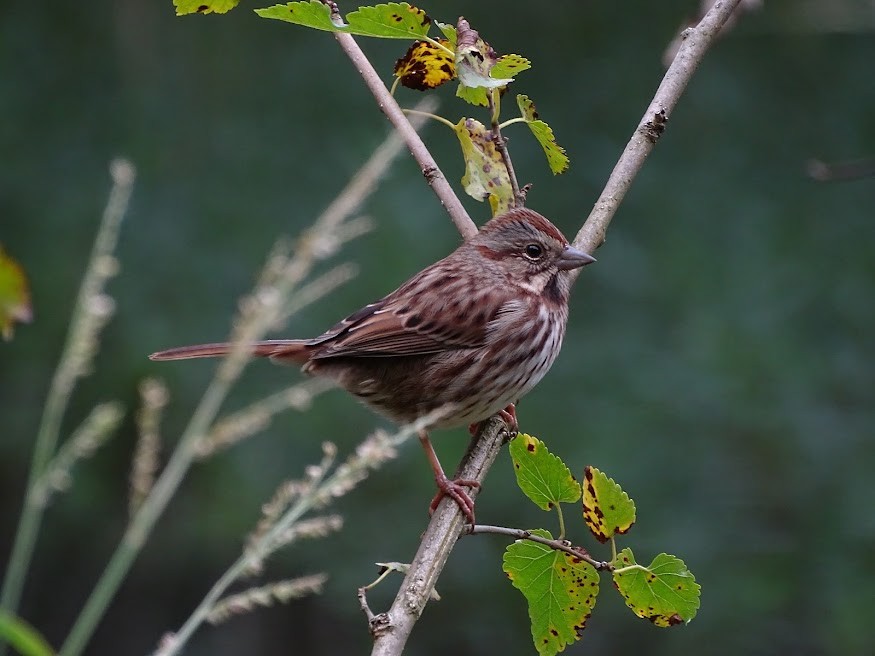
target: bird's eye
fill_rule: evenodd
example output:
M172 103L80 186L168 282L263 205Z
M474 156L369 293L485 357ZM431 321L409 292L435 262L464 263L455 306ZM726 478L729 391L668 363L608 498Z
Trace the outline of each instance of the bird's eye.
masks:
M524 253L526 257L532 260L537 260L542 257L544 252L542 247L537 244L533 243L526 246L524 250Z

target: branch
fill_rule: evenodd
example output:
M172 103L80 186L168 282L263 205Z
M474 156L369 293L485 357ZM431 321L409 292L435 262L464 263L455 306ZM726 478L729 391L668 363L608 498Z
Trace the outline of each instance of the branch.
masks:
M584 224L574 239L573 245L591 254L604 242L607 228L637 174L662 134L674 108L705 54L724 24L738 5L741 0L717 0L696 27L688 28L681 33L681 43L677 53L640 122L613 170L605 187Z
M555 550L564 552L589 564L599 571L614 571L614 566L609 562L596 560L582 547L576 547L566 540L558 539L549 539L533 534L529 530L487 525L466 525L465 533L470 535L489 534L498 534L512 537L518 540L529 540Z
M574 245L592 253L604 240L607 227L647 156L664 130L667 119L715 37L740 0L718 0L697 26L684 31L682 45L626 148L621 156L593 210L574 240ZM413 562L389 611L369 618L375 641L371 656L400 656L415 623L420 617L431 592L464 526L462 514L455 503L444 498L432 517ZM502 446L503 421L493 416L473 440L457 475L482 482Z
M519 187L518 180L515 173L507 146L507 140L501 133L501 127L498 121L498 93L496 89L490 89L487 95L488 101L488 106L491 118L491 128L494 142L501 156L509 177L514 200L513 207L524 207L526 198L527 187L523 190Z
M407 119L403 111L389 91L372 65L351 34L337 32L334 36L360 74L377 101L378 105L401 136L420 168L424 177L450 216L464 240L477 234L478 230L420 137ZM336 22L341 20L335 3L329 2L333 18Z
M422 538L421 543L389 611L369 618L374 642L372 656L400 655L414 625L421 615L438 578L456 542L462 533L465 520L456 503L446 496L437 507ZM506 428L503 420L494 417L487 421L471 442L457 472L456 477L476 480L482 484L489 469L500 451L506 436ZM478 492L478 488L472 488L469 493L474 499Z

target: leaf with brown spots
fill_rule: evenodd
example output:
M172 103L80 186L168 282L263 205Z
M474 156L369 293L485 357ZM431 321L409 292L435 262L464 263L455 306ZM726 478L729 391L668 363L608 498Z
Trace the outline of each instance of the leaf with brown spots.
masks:
M612 562L614 566L613 579L626 604L637 616L650 620L655 626L666 627L689 622L695 617L700 605L700 586L681 559L665 553L658 554L647 568L636 563L631 549L627 548L622 550Z
M428 33L431 20L423 10L404 2L362 7L346 16L349 31L357 35L387 38L409 38L420 39Z
M546 122L540 120L534 104L527 95L518 94L517 101L522 117L543 149L552 173L557 175L567 170L570 161L564 150L556 141L552 129Z
M410 47L405 55L396 62L394 70L395 75L403 86L422 91L435 88L454 78L455 72L453 56L445 50L449 45L449 41L442 39L437 42L444 48L427 41L417 41Z
M503 560L503 569L515 587L520 590L527 600L534 646L542 656L552 656L579 639L594 606L599 589L599 574L592 566L564 552L527 540L519 540L507 547ZM530 533L552 540L551 534L547 530L538 529Z
M15 260L6 255L0 244L0 335L5 340L10 340L13 335L13 327L16 322L24 322L29 323L32 319L32 310L29 287L24 271Z
M636 514L635 504L616 482L594 467L587 466L584 473L583 492L583 514L585 522L595 537L601 542L605 542L616 534L626 533L635 522Z
M203 14L216 13L223 14L228 12L239 4L239 0L174 0L174 4L177 16L187 15L197 13Z
M345 28L339 28L332 23L329 7L318 0L302 0L255 10L256 14L264 18L280 20L315 29L332 32L345 31Z
M508 172L500 153L496 147L491 134L483 124L476 120L463 118L453 127L459 139L465 164L465 172L461 181L466 192L479 201L488 199L494 216L513 208L513 193Z
M574 478L570 470L559 457L549 452L544 443L537 438L527 434L520 433L510 443L509 449L518 485L528 498L543 510L550 510L558 503L574 503L581 497L581 486Z

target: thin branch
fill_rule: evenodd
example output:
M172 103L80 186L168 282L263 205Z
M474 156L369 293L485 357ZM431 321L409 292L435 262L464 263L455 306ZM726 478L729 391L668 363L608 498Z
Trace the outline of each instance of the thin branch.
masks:
M605 187L584 224L574 239L573 245L589 253L594 252L604 241L607 228L637 174L663 132L673 110L691 78L723 25L741 0L718 0L705 15L697 26L684 30L681 35L682 42L656 93L611 174Z
M592 253L604 240L607 227L647 156L664 130L667 119L715 37L740 0L718 0L698 25L685 31L682 45L629 143L620 158L593 210L574 240L574 245ZM400 656L415 623L421 615L429 595L464 527L462 514L456 504L445 499L433 515L408 573L389 611L376 616L386 623L375 637L372 656ZM504 425L501 419L493 416L474 439L460 467L459 476L482 482L501 448Z
M407 119L403 111L389 91L372 65L351 34L337 32L334 36L355 67L374 96L378 105L401 136L420 168L424 177L444 207L463 238L467 239L477 234L477 228L420 137ZM334 20L340 20L336 4L329 2Z
M523 539L535 542L568 554L589 564L597 570L602 571L613 571L614 567L610 562L594 560L585 549L571 545L568 541L560 539L549 539L533 534L529 530L487 525L477 525L473 526L467 525L464 532L469 535L490 534L504 535L519 540Z
M491 120L491 126L493 141L501 156L509 177L514 200L514 207L522 207L525 205L526 193L520 189L509 152L507 146L507 141L501 133L501 125L498 120L498 116L499 112L498 108L499 102L497 89L491 89L487 94L488 104Z

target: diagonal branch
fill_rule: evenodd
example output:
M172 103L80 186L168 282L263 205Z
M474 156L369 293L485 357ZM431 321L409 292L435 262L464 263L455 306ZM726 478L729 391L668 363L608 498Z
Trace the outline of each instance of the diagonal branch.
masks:
M592 212L575 238L574 245L591 253L603 243L608 225L645 160L664 130L667 119L714 39L741 0L717 0L697 26L684 31L681 45L675 58L610 177ZM372 656L397 656L401 654L414 625L421 615L431 592L463 528L463 517L457 505L445 499L437 508L422 538L419 549L389 611L375 616L371 621L371 630L374 637ZM458 476L483 482L503 443L503 421L493 416L474 439L460 467Z
M381 109L398 132L419 165L423 175L431 188L438 197L463 238L467 239L477 234L477 228L419 135L411 125L400 106L388 90L377 72L351 34L339 32L333 35L362 77ZM340 20L336 4L330 1L329 6L332 11L332 19Z

